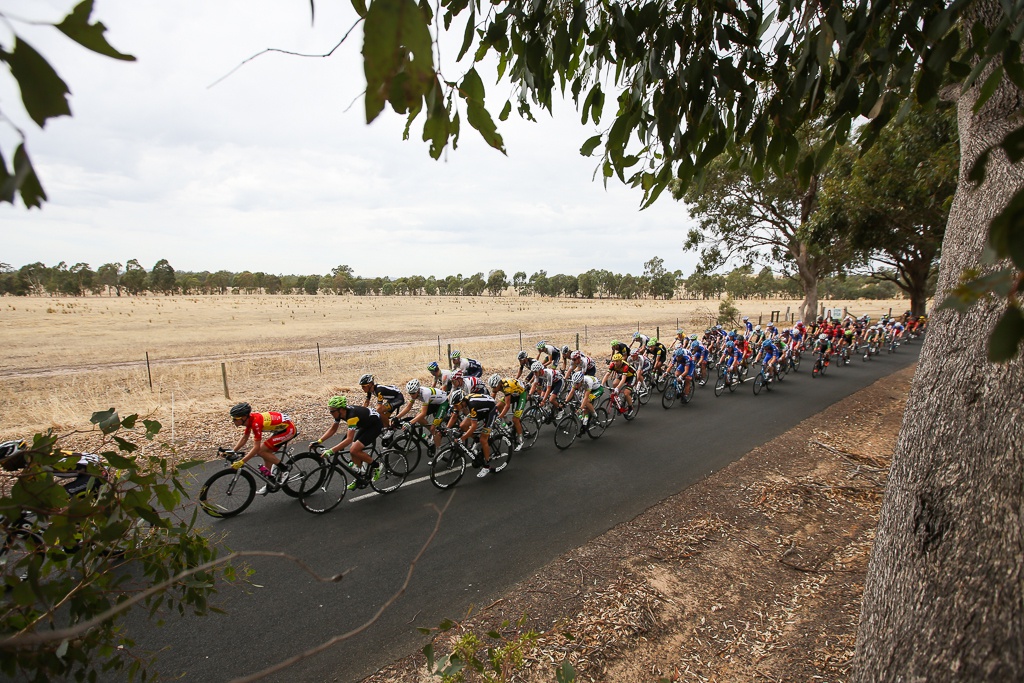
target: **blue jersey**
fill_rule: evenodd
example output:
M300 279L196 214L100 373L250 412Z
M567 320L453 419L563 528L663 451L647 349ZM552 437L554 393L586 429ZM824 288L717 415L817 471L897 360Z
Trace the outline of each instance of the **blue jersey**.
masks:
M707 360L709 354L708 350L704 345L699 345L697 349L690 352L695 361Z
M774 344L765 347L763 346L761 350L763 355L764 360L768 360L779 355L778 350Z
M688 354L674 356L675 369L685 373L693 371L695 366L694 359Z

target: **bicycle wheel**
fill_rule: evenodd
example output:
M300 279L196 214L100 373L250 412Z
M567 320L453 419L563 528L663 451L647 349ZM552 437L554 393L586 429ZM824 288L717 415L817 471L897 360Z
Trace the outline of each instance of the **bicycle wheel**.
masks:
M291 459L289 463L289 470L286 478L282 483L282 491L286 494L292 497L299 497L301 492L303 481L322 464L321 459L315 455L307 452L298 454Z
M404 453L388 448L377 462L380 469L380 476L375 480L371 477L371 487L380 494L387 494L395 491L403 485L410 470L407 457Z
M325 513L335 508L343 499L347 493L348 477L344 469L330 463L323 463L318 469L310 473L302 483L299 498L300 504L306 511L316 514Z
M403 454L405 458L404 462L408 469L400 474L407 475L417 468L421 457L421 446L417 437L411 434L403 434L394 440L389 450ZM400 467L401 463L397 459L392 463L394 467Z
M792 359L791 364L792 362L792 370L795 372L799 370L801 359L800 355L796 354Z
M520 422L523 432L523 439L522 450L530 449L535 444L539 434L540 428L540 423L535 413L528 411L520 418Z
M650 401L651 395L651 391L650 384L645 380L640 382L636 388L635 396L641 405L645 405Z
M702 387L706 386L708 379L708 371L702 369L698 371L698 382L697 380L698 385Z
M465 458L461 451L456 449L449 445L442 448L430 463L430 480L438 488L444 490L452 487L463 477L467 464Z
M680 391L679 396L683 404L688 404L692 399L694 394L695 388L695 380L691 380L688 385L688 389Z
M765 385L765 379L763 373L759 372L757 376L753 379L753 393L757 396Z
M664 409L668 409L673 406L677 396L677 384L674 379L668 383L662 396L662 404Z
M508 465L512 457L512 445L510 439L506 436L499 436L489 440L490 448L490 454L489 465L493 473L497 473L503 471Z
M592 439L596 439L600 438L612 421L606 408L604 407L597 407L595 410L595 415L591 416L589 420L586 428L588 436Z
M634 396L631 408L626 411L622 416L628 421L632 421L636 416L639 410L641 405L634 395Z
M669 376L667 372L661 371L658 376L656 386L657 390L661 392L665 391L669 383Z
M574 414L565 415L555 426L554 439L555 446L560 450L564 450L571 446L574 441L579 431L579 422Z
M716 397L720 396L725 391L726 387L726 376L724 373L720 373L717 380L714 388L714 392Z
M200 505L203 511L212 517L223 518L231 517L240 513L251 504L255 496L256 486L252 474L245 470L224 469L215 473L205 482L200 491L199 497Z

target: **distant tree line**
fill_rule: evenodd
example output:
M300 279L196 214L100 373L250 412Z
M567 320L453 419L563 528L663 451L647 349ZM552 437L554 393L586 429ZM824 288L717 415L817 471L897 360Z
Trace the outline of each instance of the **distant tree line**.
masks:
M700 270L685 278L681 271L666 271L663 259L656 257L645 263L643 275L621 274L597 268L578 275L516 272L510 282L504 270L481 272L465 277L460 273L442 278L418 276L373 278L356 276L348 265L337 266L327 275L279 275L260 272L199 271L176 270L163 258L148 271L135 259L123 264L107 262L94 271L88 264L61 262L51 267L37 261L17 269L0 263L0 294L19 296L82 296L86 295L135 296L144 294L183 295L264 294L277 295L353 294L360 296L422 295L503 296L510 288L519 296L634 299L641 298L671 298L716 299L724 294L736 299L765 298L801 298L800 284L792 278L778 276L767 266L755 274L753 266L744 265L724 274L709 274ZM902 295L897 285L876 275L842 275L822 279L821 294L830 299L893 298Z

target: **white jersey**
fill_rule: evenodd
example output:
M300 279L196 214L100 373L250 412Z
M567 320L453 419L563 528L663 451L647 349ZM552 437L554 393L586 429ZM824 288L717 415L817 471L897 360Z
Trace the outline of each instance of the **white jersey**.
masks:
M441 389L420 387L417 395L413 400L419 399L423 404L430 405L438 405L447 401L448 397L447 393Z

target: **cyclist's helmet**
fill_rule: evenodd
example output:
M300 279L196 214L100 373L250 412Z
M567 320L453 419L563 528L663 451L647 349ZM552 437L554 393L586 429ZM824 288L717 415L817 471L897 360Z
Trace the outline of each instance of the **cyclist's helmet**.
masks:
M367 373L362 375L359 379L359 384L361 385L374 384L374 378L372 374Z
M658 339L656 338L652 338L648 340L647 345L650 348L654 348L658 343Z
M621 353L615 353L612 357L612 361L615 362L620 362L624 360L624 358Z
M420 381L416 378L409 380L406 386L406 393L412 395L418 393L420 389Z
M733 332L734 333L730 333L729 336L728 336L730 340L735 340L737 339L739 335L737 333Z
M27 464L25 451L29 448L27 440L11 440L0 444L0 466L6 471L15 471L22 468Z
M456 389L449 394L449 403L454 406L462 403L465 399L465 395L463 391L459 389Z
M343 409L347 408L347 400L345 396L336 395L330 398L328 402L328 409Z
M580 360L581 356L581 355L580 351L576 350L571 353L570 359L571 357L571 360L576 361Z
M462 380L464 376L463 372L461 370L457 370L451 374L451 382L457 382Z
M828 335L823 333L819 335L819 340L823 341L827 340L828 336Z
M499 373L494 373L488 378L487 383L488 387L492 389L496 389L500 387L502 383L502 377Z
M674 358L679 359L686 355L686 350L682 347L680 347L675 350L673 354Z
M695 341L698 339L698 335L695 333L693 334L691 334L689 338L690 338L691 341Z
M574 385L582 383L584 380L585 374L581 371L576 371L571 375L571 380Z
M453 350L450 355L451 360L456 360L461 358L461 352L458 350Z
M611 347L614 347L612 348L619 346L621 342L619 340L615 339L614 338L611 342Z
M535 361L530 367L530 371L533 373L541 372L545 369L543 364L539 361Z
M772 341L768 340L765 340L762 345L762 348L765 349L772 347L773 345Z
M632 334L634 335L632 336L633 340L635 340L641 338L642 334L638 331Z
M685 334L684 330L680 329L678 329L676 333L677 338L678 337L682 337L686 335Z
M749 319L749 317L747 316L743 316L742 319L743 322L747 322Z
M235 405L230 408L230 416L233 418L237 418L248 417L252 411L250 404L246 402L242 402Z
M540 351L544 350L547 344L547 340L542 340L537 343L536 348L539 352Z
M762 329L761 325L757 325L754 329L755 331L760 332Z
M529 357L527 353L525 350L521 351L517 354L517 358L520 362L525 360Z
M731 340L730 340L726 342L725 347L728 349L733 349L735 346L735 342Z
M697 350L700 346L699 342L695 340L690 344L690 349L693 350Z
M439 366L437 362L432 362L427 366L427 370L432 373L436 372L439 370Z
M571 351L571 347L568 345L564 345L561 350L563 355L564 354L569 354Z

